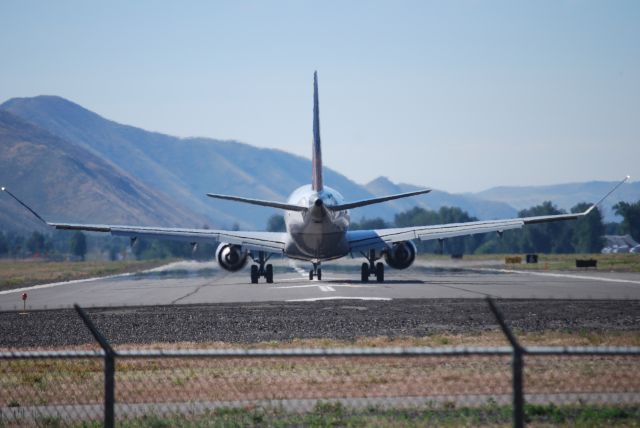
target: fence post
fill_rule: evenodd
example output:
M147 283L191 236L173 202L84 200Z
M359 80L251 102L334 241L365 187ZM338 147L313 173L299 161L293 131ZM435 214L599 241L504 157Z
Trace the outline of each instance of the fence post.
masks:
M503 316L491 298L487 297L487 302L500 327L510 343L513 349L512 360L512 377L513 399L513 426L517 428L522 428L524 425L524 408L523 375L523 357L525 350L520 344L510 328L506 323Z
M95 326L86 313L78 304L74 304L74 308L93 336L105 352L105 359L104 363L105 377L104 386L105 390L104 403L104 427L109 428L113 428L115 417L114 413L115 397L115 358L116 354L108 341Z

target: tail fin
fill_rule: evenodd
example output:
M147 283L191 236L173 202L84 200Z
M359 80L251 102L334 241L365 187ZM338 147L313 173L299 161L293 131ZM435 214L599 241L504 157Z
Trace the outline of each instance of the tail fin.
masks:
M312 162L312 189L317 192L322 191L323 187L322 162L321 145L320 133L319 114L318 86L317 77L317 70L314 74L314 99L313 122L313 139Z

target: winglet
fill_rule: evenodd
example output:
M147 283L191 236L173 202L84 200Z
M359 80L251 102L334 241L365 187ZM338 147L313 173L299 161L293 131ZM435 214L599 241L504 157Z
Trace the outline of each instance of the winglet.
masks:
M12 193L5 187L1 187L1 190L9 195L21 205L25 208L30 212L38 219L43 223L48 226L50 226L48 222L45 220L37 213L31 208L23 202Z
M626 177L615 186L605 195L597 202L587 209L584 213L584 216L588 214L594 209L598 206L609 196L615 191L623 184L630 179L630 175L627 175Z

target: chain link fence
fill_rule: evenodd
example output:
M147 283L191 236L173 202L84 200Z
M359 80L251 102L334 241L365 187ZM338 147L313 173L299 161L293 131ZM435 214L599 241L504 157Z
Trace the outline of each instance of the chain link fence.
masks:
M103 347L102 351L56 352L0 352L0 427L117 426L419 426L429 425L504 426L533 422L538 425L607 425L638 426L640 422L640 348L562 347L491 347L279 349L127 350L114 351L84 315L84 319Z

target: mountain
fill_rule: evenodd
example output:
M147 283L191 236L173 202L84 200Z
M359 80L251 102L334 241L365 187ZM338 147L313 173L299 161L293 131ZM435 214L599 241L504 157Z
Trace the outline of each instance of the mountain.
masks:
M14 98L0 105L0 183L13 189L51 220L77 222L169 226L229 228L236 224L242 228L263 229L269 216L280 211L207 198L205 194L210 192L284 201L294 188L311 182L311 160L277 150L257 148L243 143L205 138L179 138L113 122L70 101L54 96L39 96L31 98ZM474 194L453 194L436 190L427 195L357 209L352 212L353 219L381 217L390 221L396 213L418 206L434 210L442 206L458 206L480 219L514 217L517 211L549 199L566 210L582 200L592 201L608 191L612 183L593 182L581 184L517 188L501 187ZM325 183L341 192L348 201L415 190L422 186L392 182L383 176L363 186L330 169L325 169ZM40 226L9 198L0 198L0 228L18 228L28 231ZM613 204L619 199L638 200L638 182L624 187L612 197Z
M164 225L179 225L187 227L201 226L206 219L191 212L174 207L171 201L159 193L85 149L58 137L40 128L27 123L9 112L0 109L0 183L22 197L46 218L56 221L102 223L108 222L124 224L140 223ZM26 232L45 228L14 201L7 197L0 197L0 229L15 230Z
M510 186L496 187L473 194L473 196L489 200L508 203L518 210L528 208L546 201L551 201L557 206L568 211L579 202L587 202L592 203L596 202L614 186L617 182L601 181L592 181L583 183L572 183L542 186ZM635 202L640 200L640 182L636 181L624 184L613 194L604 201L602 208L605 221L619 221L611 207L620 201Z
M204 216L212 227L232 227L235 223L244 228L263 229L268 216L279 211L270 209L211 199L204 196L208 192L234 194L252 197L284 201L294 188L310 182L311 165L309 160L277 150L256 148L242 143L204 138L191 138L183 139L112 122L63 98L51 96L40 96L31 98L14 98L0 105L0 109L10 113L92 154L119 171L123 171L148 187L162 193L165 199L171 200L174 207ZM349 200L373 197L366 189L331 169L325 169L325 182L337 189ZM393 218L394 211L391 207L380 205L360 209L357 215ZM88 221L85 217L75 221Z
M467 212L471 215L481 219L492 219L507 218L516 216L517 212L513 207L506 203L486 200L472 195L467 195L453 194L438 190L435 190L425 195L407 199L402 199L388 202L389 205L393 207L396 212L404 211L412 208L418 206L425 209L436 210L443 206L452 206L459 207ZM424 187L404 183L396 184L385 177L378 177L364 186L376 196L380 196L397 193L408 192L420 189Z

